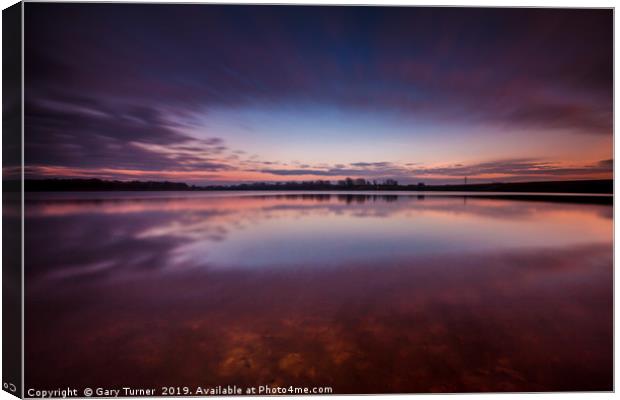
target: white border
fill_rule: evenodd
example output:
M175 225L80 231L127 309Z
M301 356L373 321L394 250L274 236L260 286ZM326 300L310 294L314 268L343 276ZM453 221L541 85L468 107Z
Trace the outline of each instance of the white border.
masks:
M339 0L335 1L315 0L292 1L288 0L269 1L265 0L244 0L243 3L254 4L297 4L320 5L389 5L416 6L457 6L480 7L550 7L573 8L615 8L615 2L607 0L578 1L574 0L549 0L541 1L523 0L519 1L479 0L474 2L466 0L435 0L431 2L424 2L412 0L391 0L384 2L377 0ZM539 393L535 394L491 394L417 395L378 395L372 397L383 399L401 399L405 398L428 399L435 399L439 396L450 396L450 398L489 399L530 399L540 396L549 399L605 399L615 397L615 393ZM201 2L193 1L163 0L150 0L148 1L125 1L136 3L209 3L231 4L235 1L213 0ZM618 32L614 28L614 78L616 75L615 50L618 37ZM0 0L0 4L3 9L15 4L15 0ZM0 400L16 399L15 397L3 391L0 391ZM22 89L24 82L23 59L23 12L22 15ZM615 305L616 298L614 289L614 331L618 315L618 309ZM22 219L22 261L24 254L24 227ZM367 396L336 396L340 399L348 399L361 398ZM618 256L614 240L614 265L618 265ZM23 140L24 118L23 95L22 98L22 142ZM618 105L614 100L614 125L615 127L615 116L618 112ZM618 350L614 341L614 360L618 360ZM614 367L614 383L618 382L618 370ZM22 181L23 177L24 150L22 145ZM618 275L614 273L614 288L617 287ZM22 297L22 332L23 330L24 303ZM263 396L257 396L252 399L267 399L273 397ZM614 192L618 192L618 182L614 180ZM23 376L23 362L24 350L22 341L22 378ZM614 99L618 83L614 80ZM617 234L617 227L614 223L614 239ZM22 290L24 287L24 276L22 267ZM617 166L614 162L614 177L617 172ZM616 143L614 139L614 160L616 152ZM23 193L22 194L22 216L24 208ZM326 398L330 396L311 396L315 398ZM615 28L616 17L614 11L614 26ZM38 0L44 2L54 2L49 0ZM0 41L1 37L1 18L0 20ZM0 191L0 205L2 200L2 195ZM0 231L0 250L2 234ZM0 336L0 347L3 341ZM288 399L294 396L283 396ZM2 156L0 151L0 163L2 160ZM108 1L112 2L123 2L121 1ZM0 365L0 377L2 371Z

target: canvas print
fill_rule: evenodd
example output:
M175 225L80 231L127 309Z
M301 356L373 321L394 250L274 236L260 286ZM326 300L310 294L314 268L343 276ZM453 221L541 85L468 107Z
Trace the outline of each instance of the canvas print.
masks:
M613 9L87 3L28 3L23 4L23 144L23 165L4 163L5 186L23 184L23 307L23 395L27 397L65 397L254 395L613 391ZM4 208L4 221L20 225L20 204Z

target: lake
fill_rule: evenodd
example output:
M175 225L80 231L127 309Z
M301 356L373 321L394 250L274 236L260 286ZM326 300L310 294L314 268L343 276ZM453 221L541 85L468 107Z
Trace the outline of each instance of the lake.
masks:
M501 196L429 193L126 192L122 193L31 193L26 196L25 240L26 308L25 335L26 388L91 387L236 386L331 386L335 394L356 393L613 390L613 209L610 202L547 196Z

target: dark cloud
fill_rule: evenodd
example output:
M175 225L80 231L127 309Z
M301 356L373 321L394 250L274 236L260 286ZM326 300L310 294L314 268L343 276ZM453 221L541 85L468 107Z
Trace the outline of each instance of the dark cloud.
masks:
M436 174L452 176L461 176L491 174L504 174L525 176L548 175L574 175L604 173L608 173L612 171L613 167L607 163L608 160L593 165L574 167L560 166L556 164L548 162L533 160L498 160L496 161L467 165L457 164L453 166L430 168L413 169L411 172L416 175L429 175Z
M334 177L345 176L371 178L396 178L406 182L411 182L429 177L446 181L457 179L467 176L492 175L506 175L508 180L542 177L554 177L589 175L608 173L613 172L613 160L603 160L595 164L583 166L565 166L550 162L526 159L507 159L466 165L461 163L445 166L424 168L407 165L402 165L386 162L359 162L353 163L348 166L341 165L332 168L318 169L303 168L287 169L261 169L260 172L281 176L287 176L306 175Z
M529 102L518 106L512 111L506 113L505 120L527 126L542 128L548 128L569 129L587 133L602 134L610 134L612 131L612 126L613 116L611 108L607 110L594 106L575 103L552 102L548 103L541 103Z
M143 105L130 105L119 103L112 105L84 96L57 96L53 100L43 99L26 101L25 114L27 135L26 146L26 162L30 165L54 165L80 167L108 167L122 169L159 170L169 168L180 170L194 169L211 170L220 170L229 168L225 163L211 160L211 157L219 158L219 154L228 149L221 138L210 138L202 140L180 133L175 124L168 121L158 109ZM165 150L174 150L173 154Z
M330 172L330 170L324 170L302 169L264 169L258 171L271 174L287 176L302 175L309 174L307 175L328 176L332 176L337 175Z
M390 165L390 163L388 162L358 162L354 163L351 163L351 166L358 167L385 167Z
M388 176L403 174L407 174L408 170L401 166L387 162L356 162L348 165L338 164L332 167L320 169L321 168L303 168L281 169L261 169L257 171L275 175L287 176L302 175L329 176L352 176L365 177Z

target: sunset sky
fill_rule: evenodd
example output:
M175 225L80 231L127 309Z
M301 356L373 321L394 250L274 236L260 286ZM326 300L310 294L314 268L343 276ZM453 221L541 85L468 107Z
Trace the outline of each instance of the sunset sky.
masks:
M516 181L611 178L613 161L612 128L612 10L355 7L252 6L25 3L25 150L27 177L94 177L108 179L170 180L201 184L250 181L337 180L346 177L437 183L489 181Z

